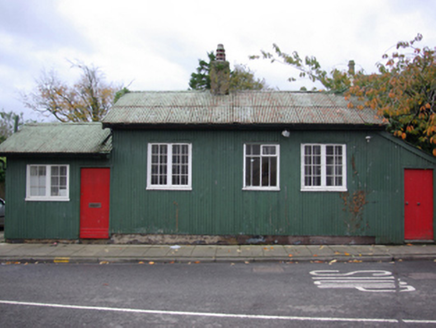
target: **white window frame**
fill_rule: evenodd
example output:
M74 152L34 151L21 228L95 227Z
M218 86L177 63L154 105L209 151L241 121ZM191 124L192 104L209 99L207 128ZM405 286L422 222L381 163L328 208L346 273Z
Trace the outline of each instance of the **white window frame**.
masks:
M347 157L346 152L346 144L330 144L310 143L305 144L301 144L301 191L320 191L347 192L347 170L346 161ZM320 146L321 154L321 186L305 186L305 146ZM342 146L342 185L338 186L327 186L326 153L326 146Z
M280 145L276 144L248 143L244 144L243 161L243 190L267 191L280 191ZM259 145L261 148L260 154L260 158L267 157L276 157L277 165L276 169L277 175L276 180L278 185L274 186L247 186L246 182L247 166L246 168L247 146L251 145ZM276 151L276 154L272 155L267 154L263 154L263 147L275 147Z
M192 190L192 144L188 143L148 143L147 169L147 190L175 190L188 191ZM184 185L178 185L172 184L172 155L174 145L184 146L188 146L188 184ZM161 146L163 145L167 146L167 167L166 178L167 184L152 184L152 147L156 145Z
M70 173L69 164L28 164L26 172L26 201L68 201L70 200L69 196L70 178L69 179ZM64 195L52 196L51 193L51 177L52 179L51 172L53 167L66 167L66 187ZM31 195L31 175L30 175L32 167L45 167L46 171L45 180L45 195L39 195L37 196Z

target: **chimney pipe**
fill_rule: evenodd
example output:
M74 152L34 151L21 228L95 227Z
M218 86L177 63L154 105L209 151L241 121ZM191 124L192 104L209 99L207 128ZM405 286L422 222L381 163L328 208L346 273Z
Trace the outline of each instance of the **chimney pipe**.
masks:
M218 44L216 54L216 61L226 61L225 50L223 44Z
M216 60L211 63L210 71L211 87L211 93L215 95L224 95L229 94L230 80L230 72L229 63L226 58L224 47L222 44L218 44L216 52Z
M350 60L348 64L348 73L351 75L355 75L355 64L354 60Z

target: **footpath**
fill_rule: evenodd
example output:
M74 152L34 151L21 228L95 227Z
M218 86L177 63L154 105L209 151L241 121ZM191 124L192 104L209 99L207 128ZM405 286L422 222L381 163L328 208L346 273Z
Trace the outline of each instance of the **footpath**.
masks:
M46 263L124 263L169 262L242 262L290 261L294 262L305 261L324 262L328 261L349 262L368 262L380 261L384 262L408 260L427 260L436 261L436 245L432 244L382 245L230 245L136 245L112 244L67 244L55 243L51 244L33 243L27 243L13 244L4 242L3 231L0 233L0 263Z

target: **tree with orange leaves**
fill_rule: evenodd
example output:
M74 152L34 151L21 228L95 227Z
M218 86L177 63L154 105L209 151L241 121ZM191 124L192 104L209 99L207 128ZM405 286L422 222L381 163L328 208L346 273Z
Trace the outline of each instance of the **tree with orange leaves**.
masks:
M390 55L383 55L384 63L378 64L378 73L367 75L360 72L354 76L353 85L346 93L347 96L356 95L359 100L365 101L365 105L375 110L379 116L385 118L389 123L388 130L396 136L436 156L436 63L435 50L427 47L419 48L415 44L423 39L419 33L411 42L399 42L396 47L396 51Z
M342 94L350 101L349 107L355 107L362 109L364 105L373 109L378 116L384 118L388 123L388 130L396 136L435 156L436 155L436 51L427 47L419 48L415 44L423 39L419 33L411 42L398 42L394 53L390 55L383 55L383 63L378 63L378 72L369 75L362 71L356 72L352 70L345 72L335 69L330 72L323 70L317 58L308 56L302 59L296 51L290 54L282 52L277 45L273 45L274 53L261 51L262 56L250 56L251 59L263 58L273 62L278 61L291 66L300 71L299 75L321 83L327 91ZM292 76L288 81L296 81Z

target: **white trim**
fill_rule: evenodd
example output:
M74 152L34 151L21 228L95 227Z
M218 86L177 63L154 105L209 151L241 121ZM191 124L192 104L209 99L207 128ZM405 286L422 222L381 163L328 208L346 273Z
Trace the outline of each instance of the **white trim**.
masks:
M280 188L278 187L243 187L242 191L243 190L250 191L280 191Z
M181 143L148 143L147 158L147 185L146 190L166 190L173 191L171 190L186 191L192 191L192 143ZM188 145L188 185L172 185L172 145ZM152 145L163 145L167 146L167 170L166 174L167 178L167 184L163 185L154 185L151 183L152 163Z
M301 187L300 191L329 192L347 192L347 163L346 144L336 144L330 143L326 144L316 143L306 143L301 145L300 159ZM342 146L342 186L326 186L326 154L325 150L327 146ZM305 186L305 146L321 146L321 186Z
M70 201L70 198L63 198L50 196L48 197L37 196L33 196L32 198L27 197L26 196L25 201L51 201L62 202L66 202Z
M70 201L69 194L70 180L69 175L70 177L70 168L69 164L28 164L26 168L26 196L25 201ZM31 167L46 167L45 184L45 196L31 196L30 187L30 171ZM52 167L66 167L67 172L66 173L66 188L65 195L59 196L51 196L51 173Z
M243 186L242 190L251 191L280 191L280 144L266 144L254 142L252 143L244 143L243 152ZM258 186L246 186L246 145L260 145L260 157L276 157L277 161L277 165L276 169L277 175L276 179L277 183L277 186L264 186L266 187ZM267 147L270 146L275 147L277 153L272 155L268 154L263 154L263 147Z

